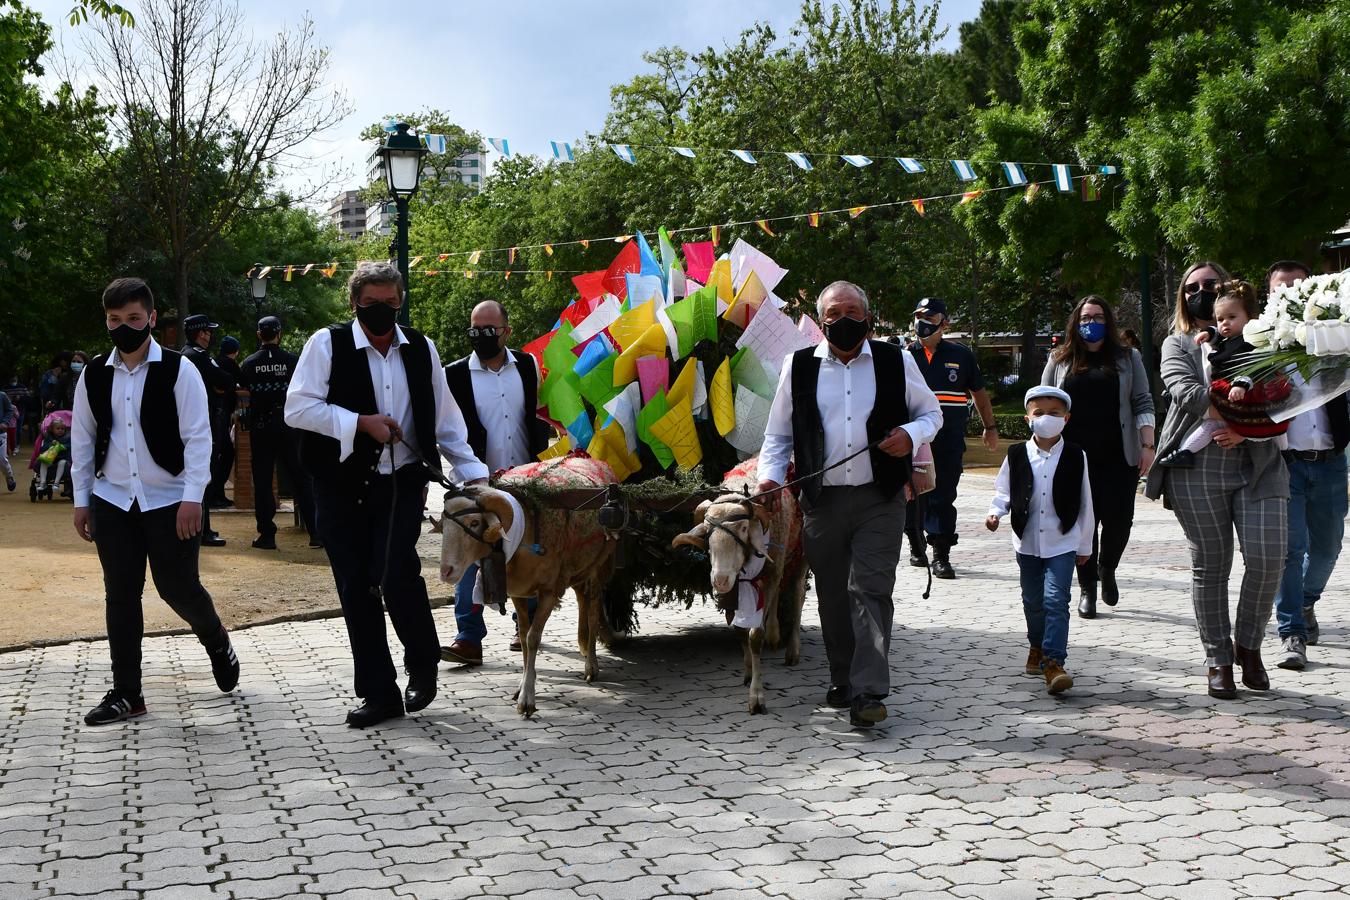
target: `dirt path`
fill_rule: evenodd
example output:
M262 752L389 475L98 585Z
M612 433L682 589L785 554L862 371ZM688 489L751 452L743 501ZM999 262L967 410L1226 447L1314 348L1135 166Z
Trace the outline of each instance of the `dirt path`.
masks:
M71 501L59 499L30 503L28 496L29 471L20 471L19 457L12 457L19 488L11 495L0 482L0 570L5 571L0 620L0 652L27 645L106 637L101 568L93 545L80 540L73 529ZM338 603L326 555L322 550L308 549L308 536L291 525L291 512L277 513L279 551L259 551L248 546L256 534L252 511L212 511L213 526L229 541L225 548L203 548L200 555L202 578L228 628L283 619L338 615ZM185 626L159 598L147 573L144 609L147 634L183 630ZM433 577L427 579L434 606L447 602L449 590ZM427 535L420 546L424 556L436 553L435 538Z

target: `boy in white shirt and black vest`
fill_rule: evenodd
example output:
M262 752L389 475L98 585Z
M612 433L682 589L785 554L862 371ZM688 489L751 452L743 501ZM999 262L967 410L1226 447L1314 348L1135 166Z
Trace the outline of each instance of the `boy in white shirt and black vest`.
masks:
M1024 671L1029 675L1044 677L1049 694L1058 694L1072 687L1074 681L1064 669L1070 616L1070 593L1076 565L1083 565L1091 555L1095 520L1084 452L1059 436L1070 416L1071 398L1059 388L1044 385L1031 388L1025 395L1026 418L1034 436L1024 444L1012 445L997 477L994 497L985 523L990 531L996 531L1002 517L1012 513L1013 543L1021 574L1022 597L1030 648Z
M239 665L228 636L199 577L198 560L203 517L202 498L209 480L212 442L205 387L197 369L150 337L156 320L151 289L139 278L119 278L108 284L102 299L109 336L117 349L92 361L85 369L75 390L71 444L75 529L83 540L95 542L104 574L106 615L114 684L101 703L85 716L86 725L102 725L142 715L147 711L141 692L142 598L147 558L156 589L176 614L185 620L207 650L218 687L228 693L238 684Z
M313 477L317 530L333 571L353 654L355 694L364 701L346 717L348 726L362 728L424 709L435 697L440 648L416 545L422 527L428 478L441 475L441 456L452 464L457 481L486 481L488 472L467 444L465 421L448 388L434 343L416 330L395 323L406 296L400 271L386 263L359 263L348 282L348 296L356 321L334 324L313 334L303 349L286 395L285 423L301 432L301 462ZM409 678L402 697L386 636L385 611L404 648L403 667Z

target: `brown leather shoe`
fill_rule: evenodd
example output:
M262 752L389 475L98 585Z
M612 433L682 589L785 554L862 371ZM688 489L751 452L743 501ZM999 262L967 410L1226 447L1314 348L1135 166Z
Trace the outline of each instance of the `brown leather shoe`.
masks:
M441 661L471 667L480 666L482 662L482 654L481 645L459 640L455 640L450 646L441 648Z
M1233 677L1232 665L1227 666L1209 667L1207 679L1209 696L1221 699L1235 699L1237 695L1236 687Z
M1262 661L1259 648L1255 649L1244 648L1235 643L1234 647L1236 663L1242 668L1242 682L1247 688L1258 691L1269 691L1270 685L1268 674Z
M1042 651L1038 648L1032 647L1029 651L1025 666L1025 674L1037 677L1041 676L1042 672L1041 664L1042 658Z
M1043 672L1048 692L1052 694L1060 694L1073 686L1073 680L1058 661L1046 659L1043 664Z

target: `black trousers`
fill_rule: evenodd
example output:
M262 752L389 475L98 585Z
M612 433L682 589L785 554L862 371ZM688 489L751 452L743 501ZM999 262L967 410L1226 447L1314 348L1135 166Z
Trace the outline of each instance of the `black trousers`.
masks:
M1099 570L1114 571L1118 566L1128 543L1132 528L1139 472L1138 467L1127 464L1122 457L1106 460L1096 460L1088 456L1088 473L1096 522L1094 530L1093 553L1089 561L1078 569L1080 583L1097 581Z
M922 498L922 503L909 503L907 510L906 533L910 538L912 549L922 550L927 533L926 543L941 553L958 543L956 502L959 484L963 471L963 458L966 448L965 435L966 415L952 415L931 443L935 470L935 488Z
M225 486L234 463L235 451L230 435L230 414L227 410L212 408L209 412L212 438L212 453L210 466L211 480L206 491L205 497L208 502L212 499L225 500Z
M273 489L273 472L277 465L284 467L294 492L295 501L306 531L312 535L316 534L314 502L311 478L301 465L299 458L299 439L292 428L282 426L250 430L251 454L251 472L255 502L255 516L258 533L263 536L274 536L277 530L274 520L277 504Z
M147 559L156 590L178 616L187 622L203 645L214 647L223 642L222 626L210 596L201 583L198 570L199 538L180 540L175 532L178 503L143 513L135 502L127 512L95 495L91 513L93 535L104 574L106 615L114 688L129 695L141 694L141 643L143 635L142 599Z
M328 554L347 628L355 670L354 694L371 702L393 701L400 695L387 639L384 618L385 609L404 650L404 667L416 679L434 679L439 660L439 643L415 544L421 531L427 475L419 465L405 465L392 476L371 475L362 491L316 478L314 490L318 534ZM380 587L387 539L391 547L382 608ZM391 499L397 503L391 520Z

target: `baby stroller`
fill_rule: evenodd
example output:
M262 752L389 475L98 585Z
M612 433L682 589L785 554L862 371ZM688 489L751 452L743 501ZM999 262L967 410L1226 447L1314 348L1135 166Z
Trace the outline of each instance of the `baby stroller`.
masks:
M29 463L29 469L35 473L30 485L30 501L35 502L40 498L53 499L56 483L60 481L62 497L70 497L74 494L70 470L70 434L72 414L69 410L57 410L48 414L42 421ZM57 437L52 426L58 422L63 426L63 434Z

